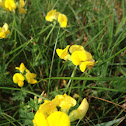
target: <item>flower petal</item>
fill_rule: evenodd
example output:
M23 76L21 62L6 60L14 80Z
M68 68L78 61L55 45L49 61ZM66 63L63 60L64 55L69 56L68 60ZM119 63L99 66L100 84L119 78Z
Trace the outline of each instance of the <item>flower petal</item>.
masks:
M70 57L70 54L69 56L68 50L70 45L66 45L68 46L64 49L56 49L56 52L58 56L62 59L67 60L68 59L69 61Z
M80 69L83 73L85 70L87 65L86 62L82 62L79 66Z
M71 113L70 111L69 117L71 122L77 120L78 119L82 119L85 115L86 114L89 107L89 104L85 98L84 98L80 105L77 109L72 111Z
M47 119L49 126L70 126L70 120L67 114L63 112L58 111L56 112L55 112L48 116ZM43 126L43 125L42 124L42 126Z
M79 45L72 45L69 50L71 54L72 53L76 51L85 51L83 46Z
M38 111L37 111L34 117L34 118L33 122L34 126L49 126L47 122L47 120L43 113L42 113Z
M83 51L74 51L71 56L72 63L75 65L81 65L79 64L83 61L86 61L88 58L85 52Z
M21 73L25 73L24 72L26 69L25 65L23 64L25 63L21 63L20 66L15 68L16 69L18 69Z
M68 20L66 15L62 14L59 14L58 17L58 21L61 27L66 27L67 25Z
M59 102L58 105L59 106L61 107L61 111L68 113L69 109L74 106L76 105L76 100L70 96L69 96L66 94L62 95L58 95L51 101L54 102Z
M48 12L46 17L45 18L47 21L52 22L55 18L56 9L55 9L53 10L52 10Z

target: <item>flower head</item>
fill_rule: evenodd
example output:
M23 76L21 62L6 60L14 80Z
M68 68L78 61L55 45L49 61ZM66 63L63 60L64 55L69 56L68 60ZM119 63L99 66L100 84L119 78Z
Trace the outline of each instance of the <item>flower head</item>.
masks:
M58 21L61 27L66 27L67 25L68 20L66 15L62 14L59 14L58 17Z
M70 126L70 120L67 114L63 112L57 111L53 113L52 113L46 118L43 113L42 113L38 111L37 111L34 118L33 122L34 126Z
M13 82L17 84L18 84L19 87L22 87L24 84L24 79L25 79L23 75L20 73L15 73L13 76Z
M24 0L20 0L18 5L18 9L20 14L26 13L27 11L28 10L24 9L25 4Z
M58 95L51 101L58 101L59 103L59 107L61 107L61 111L68 113L69 109L74 106L76 105L76 100L70 96L69 96L66 94L62 95Z
M56 15L55 17L56 13L56 9L49 11L46 16L45 19L50 22L52 22L55 18L56 20Z
M29 84L33 84L37 83L37 80L33 79L37 76L36 75L35 73L31 73L25 66L24 63L21 63L19 67L15 67L15 69L19 70L20 73L18 73L14 74L13 79L14 83L18 83L18 86L22 87L24 84L24 80L26 80Z
M61 28L62 27L66 27L67 25L68 20L66 15L65 15L61 13L56 11L56 9L49 11L46 16L45 19L50 22L54 22L54 20L57 20L59 23Z
M8 24L6 23L2 26L4 27L0 27L0 39L8 37L7 36L8 33L9 35L9 31L10 32L8 28Z
M4 4L5 8L9 10L10 11L12 11L16 9L16 5L14 1L15 0L5 0Z
M70 96L69 96L66 94L62 95L58 95L51 101L45 100L43 104L41 105L40 105L39 109L36 113L34 117L34 118L33 122L34 126L70 126L70 121L73 121L78 119L82 119L85 115L88 109L88 103L86 99L85 98L77 109L72 111L68 116L68 113L70 108L76 105L76 100ZM62 108L59 111L57 108L58 106ZM64 109L67 109L67 111L64 111Z
M84 50L83 46L77 45L72 45L69 49L69 45L64 49L58 49L56 50L57 54L61 59L73 61L71 62L75 65L79 65L80 70L81 70L83 73L88 66L89 69L94 66L97 62L96 63L94 59L93 59L91 54L85 50ZM68 48L69 50L69 51L71 54L71 56L68 52Z
M64 49L56 49L57 54L60 58L65 60L70 59L70 53L69 55L68 50L70 45L69 45Z
M37 76L36 75L35 73L31 73L30 71L26 69L26 76L25 74L26 80L29 82L27 83L33 84L37 83L37 80L33 79Z
M16 69L18 69L21 73L25 73L24 72L26 69L25 65L23 64L25 63L21 63L20 66L15 68Z

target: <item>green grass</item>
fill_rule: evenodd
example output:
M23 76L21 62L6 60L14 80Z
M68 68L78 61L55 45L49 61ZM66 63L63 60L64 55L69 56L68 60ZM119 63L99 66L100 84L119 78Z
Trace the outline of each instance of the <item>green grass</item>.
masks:
M43 99L52 99L58 94L62 94L66 93L73 97L74 93L79 94L78 105L82 99L86 97L90 106L86 116L81 120L71 123L72 126L111 126L125 125L126 95L126 56L125 57L126 49L126 8L126 0L113 0L115 1L107 0L73 0L69 1L57 0L27 0L26 4L27 12L26 14L20 15L18 13L6 12L0 7L0 26L2 26L4 22L8 23L10 31L9 37L5 39L0 39L0 126L13 126L22 125L20 126L28 125L32 126L32 121L37 110L39 106L33 96L41 97ZM91 53L93 57L98 63L89 70L82 73L78 66L77 68L70 62L65 62L56 55L54 47L62 49L69 45L76 44L84 46L85 50ZM22 61L30 71L37 74L38 83L34 85L28 85L27 83L21 88L14 84L12 78L15 72L15 67L20 65ZM51 23L46 21L45 18L47 12L54 8L68 17L68 26L65 28L60 28L58 24L54 25ZM63 86L63 80L67 81L67 86ZM44 96L40 96L43 91L47 94Z

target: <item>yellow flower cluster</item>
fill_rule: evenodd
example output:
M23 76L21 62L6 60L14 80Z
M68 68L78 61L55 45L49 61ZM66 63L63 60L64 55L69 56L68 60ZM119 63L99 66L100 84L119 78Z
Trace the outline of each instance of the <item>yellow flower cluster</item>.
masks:
M72 45L71 48L69 44L65 49L56 49L57 54L61 59L73 61L71 62L75 65L79 65L80 70L83 72L85 71L86 67L90 68L94 66L97 62L96 63L94 59L93 59L91 54L85 50L84 50L83 46L77 45ZM71 55L68 53L68 48L69 50L69 51L71 54Z
M61 28L62 27L66 27L67 25L68 20L66 15L63 14L59 12L56 12L56 9L49 11L46 16L45 19L50 22L54 22L52 21L57 20L59 23Z
M41 105L40 105L39 109L36 113L34 117L34 118L33 122L34 126L70 126L70 122L74 121L78 119L82 119L85 115L89 107L89 105L86 99L84 98L80 105L77 109L70 112L68 116L68 113L70 108L75 106L76 104L76 100L70 96L69 96L66 94L62 95L58 95L51 101L45 100L43 104ZM58 111L57 107L60 107L60 111Z
M21 0L18 2L16 4L14 0L0 0L0 6L2 6L6 11L10 10L8 11L14 11L17 7L18 9L20 14L25 13L26 13L26 11L28 10L24 9L25 4L24 0Z
M37 76L36 75L35 73L31 73L25 66L22 62L20 65L21 66L14 68L20 71L20 73L15 73L13 76L13 82L17 84L18 84L19 87L22 87L24 85L24 81L25 79L28 83L33 84L37 83L37 80L33 79Z
M6 23L2 26L4 27L0 27L0 39L6 38L9 33L10 32L8 28L8 24Z

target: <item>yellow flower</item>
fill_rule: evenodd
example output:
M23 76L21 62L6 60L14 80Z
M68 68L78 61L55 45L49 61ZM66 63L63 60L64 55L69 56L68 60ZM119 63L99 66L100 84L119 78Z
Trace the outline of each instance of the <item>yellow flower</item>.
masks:
M4 8L5 8L4 3L5 0L0 0L0 6Z
M77 45L72 45L69 49L69 45L64 49L56 49L57 54L61 59L73 61L71 62L75 65L79 65L80 70L83 72L85 71L86 67L90 68L89 69L94 66L97 62L96 63L94 59L93 59L91 54L85 50L84 50L83 46ZM69 50L69 51L71 54L71 56L68 52L68 48Z
M69 96L66 94L62 95L58 95L51 101L45 100L43 104L41 105L40 105L39 109L36 113L34 117L34 118L33 122L34 126L70 126L70 121L74 121L78 119L82 119L85 115L88 109L89 105L86 99L83 99L83 100L80 105L77 109L72 111L68 116L68 113L70 108L76 105L76 100L70 96ZM62 108L58 111L57 107L58 107Z
M64 49L56 49L56 52L58 56L62 59L66 60L70 60L70 53L69 55L68 50L70 45L69 45Z
M17 84L18 84L19 87L22 87L24 84L24 79L25 79L23 75L20 73L15 73L13 76L13 82Z
M21 73L25 73L24 72L26 69L25 65L23 64L25 63L21 63L20 66L15 68L16 69L18 69Z
M69 50L71 54L72 53L76 51L85 51L83 46L79 45L72 45Z
M71 122L77 120L78 119L82 119L85 115L86 114L89 107L89 104L85 98L84 98L80 105L77 109L72 111L71 113L70 111L69 117Z
M6 23L2 26L4 27L0 27L0 39L8 37L7 36L8 33L9 35L9 31L10 32L8 28L8 24Z
M59 14L58 17L58 21L60 25L60 27L66 27L67 25L68 20L66 15L62 14Z
M90 68L93 66L94 66L95 62L90 53L85 51L74 51L71 56L72 63L75 65L79 65L81 71L84 72L87 66Z
M74 106L76 105L76 100L70 96L69 96L66 94L62 95L58 95L51 101L53 102L54 100L54 102L58 101L58 103L59 101L58 106L61 107L61 111L66 112L64 113L68 113L69 109Z
M37 80L33 79L37 76L36 75L35 73L31 73L30 71L26 69L26 76L25 74L26 80L29 82L27 83L33 84L37 83Z
M56 9L49 11L46 16L45 19L50 22L54 22L52 21L57 20L59 23L61 28L62 27L66 27L67 25L68 20L66 15L63 14L59 12L56 12Z
M58 107L58 104L54 102L45 100L43 104L41 106L40 104L39 111L44 114L45 117L47 117L52 113L58 111L56 107L57 105Z
M34 118L33 122L34 126L70 126L70 120L68 116L68 115L63 112L58 111L50 114L47 118L44 116L44 114L38 111L37 111Z
M67 114L63 112L59 111L55 112L49 115L47 119L49 126L70 126L70 120Z
M6 9L9 9L7 10L12 11L16 9L16 5L14 1L15 0L5 0L5 4L4 2L5 5L4 5Z
M28 11L22 7L26 6L25 5L25 4L24 0L20 0L19 2L18 9L20 14L25 13Z
M57 19L55 15L56 13L56 9L52 10L48 12L46 17L44 18L48 21L51 22L55 19Z

